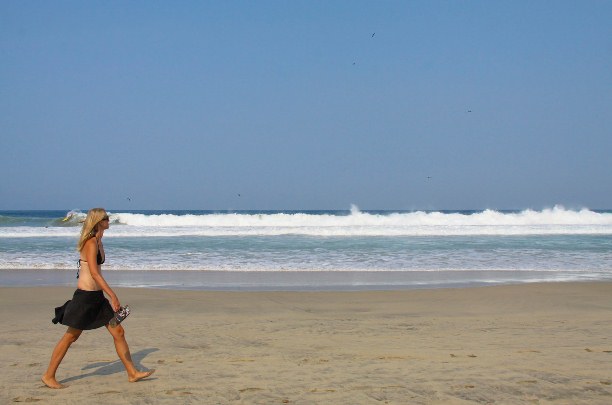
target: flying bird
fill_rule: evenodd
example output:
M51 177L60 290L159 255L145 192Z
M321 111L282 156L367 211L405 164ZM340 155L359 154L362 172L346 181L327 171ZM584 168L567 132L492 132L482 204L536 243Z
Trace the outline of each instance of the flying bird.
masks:
M372 33L371 37L373 38L374 37L376 33L374 33L376 32Z

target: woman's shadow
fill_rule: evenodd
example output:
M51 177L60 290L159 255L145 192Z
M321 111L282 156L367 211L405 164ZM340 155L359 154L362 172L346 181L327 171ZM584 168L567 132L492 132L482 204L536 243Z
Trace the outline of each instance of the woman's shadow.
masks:
M66 383L94 376L102 376L125 372L125 368L119 359L108 362L99 362L90 364L82 368L82 370L89 370L94 369L93 371L80 375L67 378L61 381L61 383ZM131 355L133 362L137 369L144 371L148 369L142 366L141 361L148 355L159 350L158 348L147 349L141 350ZM149 381L155 378L148 378Z

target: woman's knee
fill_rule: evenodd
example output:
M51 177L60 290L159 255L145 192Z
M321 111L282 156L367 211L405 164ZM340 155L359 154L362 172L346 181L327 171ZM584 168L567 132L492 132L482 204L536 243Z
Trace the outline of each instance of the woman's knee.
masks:
M116 339L120 339L124 338L125 334L124 328L120 325L118 325L114 327L107 326L108 329L112 336Z
M68 341L69 343L73 343L77 341L83 331L69 327L64 336L64 339Z

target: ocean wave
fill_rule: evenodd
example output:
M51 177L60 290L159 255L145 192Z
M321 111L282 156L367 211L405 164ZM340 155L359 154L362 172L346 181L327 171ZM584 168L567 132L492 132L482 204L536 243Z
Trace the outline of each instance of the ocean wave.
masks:
M560 206L539 211L529 210L510 212L487 210L476 212L387 212L383 213L363 212L353 206L350 212L345 214L297 212L257 213L188 213L182 214L168 213L152 214L146 213L110 212L112 228L105 234L109 237L170 237L193 236L264 236L287 235L331 236L388 236L517 235L612 234L612 212L595 212L588 209L570 210ZM78 233L78 225L84 214L76 212L65 221L72 226L65 227L15 226L0 227L0 237L75 237Z
M456 226L548 226L553 225L576 226L612 226L612 213L599 213L585 209L577 211L567 210L559 205L553 208L540 211L528 210L512 213L489 210L467 214L463 213L431 212L420 211L405 213L394 213L376 214L358 211L354 206L349 215L297 213L252 214L237 213L196 215L190 214L180 215L168 214L152 215L128 213L111 214L111 219L120 224L142 227L211 227L254 228L277 227L289 228L364 227L410 227L431 226L435 227Z

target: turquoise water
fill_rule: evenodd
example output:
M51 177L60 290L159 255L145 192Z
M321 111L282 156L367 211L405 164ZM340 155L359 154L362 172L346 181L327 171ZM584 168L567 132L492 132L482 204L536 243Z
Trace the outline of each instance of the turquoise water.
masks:
M368 284L391 286L516 282L525 281L612 280L612 211L568 210L561 207L540 211L455 211L433 212L361 211L354 207L349 211L254 211L232 212L191 211L110 211L111 225L104 238L107 258L104 268L108 275L121 276L125 285L180 285L184 288L195 288L244 286L242 280L262 288L278 283L288 286L308 285L319 288ZM0 268L5 275L0 282L13 283L21 277L25 284L35 283L35 276L53 270L66 283L70 282L78 257L75 246L84 213L60 211L0 211Z

